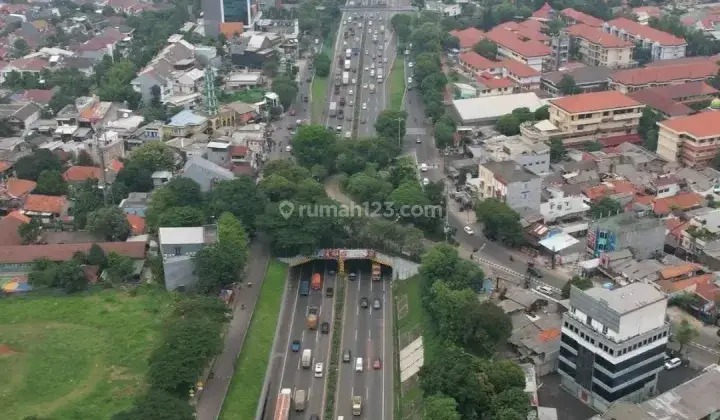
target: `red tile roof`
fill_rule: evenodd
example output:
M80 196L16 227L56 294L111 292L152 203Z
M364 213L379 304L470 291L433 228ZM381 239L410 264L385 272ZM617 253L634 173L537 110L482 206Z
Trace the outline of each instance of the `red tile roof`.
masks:
M611 26L640 38L649 40L653 42L657 42L663 46L679 46L688 44L686 40L665 32L658 30L647 25L643 25L637 22L632 21L626 18L617 18L607 22Z
M632 9L633 13L638 14L645 14L649 16L650 17L657 17L659 18L661 16L662 12L660 8L655 6L640 6L642 7L637 7Z
M219 27L220 32L224 34L227 39L231 39L237 35L235 34L241 35L244 31L244 26L242 22L225 22L220 24L220 29Z
M67 261L71 259L74 253L79 251L86 253L91 249L92 243L87 243L83 244L61 244L39 245L11 246L0 246L0 264L19 264L30 263L38 259L47 259L53 261ZM104 243L97 243L106 253L113 252L137 260L145 258L146 250L146 244L143 242L106 242Z
M533 68L523 63L516 60L510 59L504 59L500 64L511 76L515 76L521 78L533 77L542 75L541 73Z
M667 218L665 224L665 226L668 231L667 235L672 236L677 239L682 239L682 232L690 225L690 221L683 221L679 219L675 218Z
M605 197L617 194L633 194L637 192L637 188L629 181L623 180L616 180L612 181L609 181L594 187L589 187L584 189L583 192L590 200L595 201L599 200Z
M18 198L23 197L33 191L36 186L36 182L33 181L15 178L11 178L6 181L6 185L7 191L10 196L14 198Z
M653 212L659 215L665 215L670 213L675 208L682 210L686 210L691 209L700 205L703 199L701 196L693 192L684 192L671 197L654 199L652 204Z
M553 10L551 6L547 3L545 3L542 7L532 14L532 17L538 19L550 20L551 18L551 14Z
M464 49L467 48L471 48L481 40L483 39L483 32L473 27L462 30L454 30L449 32L450 35L458 38L459 40L460 47Z
M628 86L642 86L653 83L659 84L685 80L696 81L706 80L714 76L717 72L718 66L713 62L697 62L680 65L642 68L623 70L613 73L610 77L611 81L620 84Z
M132 235L140 235L145 233L146 222L144 218L140 216L132 214L128 214L127 219L132 231Z
M46 105L48 104L55 94L55 90L49 89L27 89L23 94L23 98L34 102L39 104Z
M29 221L24 215L25 220L17 217L11 214L5 216L0 219L0 232L3 232L0 236L0 246L22 245L22 240L18 232L18 228Z
M599 45L605 48L622 48L635 47L632 42L625 41L613 35L607 33L597 27L592 27L586 24L580 23L566 28L567 32L572 36L582 38L588 42L594 44Z
M49 66L49 62L45 60L36 58L23 58L15 60L9 62L7 66L11 66L20 71L40 72L41 71Z
M646 68L657 67L662 67L682 65L698 63L698 62L713 63L717 62L720 58L720 54L715 56L704 56L686 57L674 59L660 60L650 62L645 65Z
M483 70L496 68L498 67L498 63L490 60L472 51L460 54L458 58L461 62L467 65L476 69Z
M551 48L541 42L533 40L522 41L515 33L501 28L496 28L485 34L485 38L486 38L504 48L510 50L523 57L530 58L547 56L551 54Z
M120 172L124 167L124 164L121 162L117 160L113 160L110 164L108 168L109 169L112 171L116 172Z
M102 169L97 167L85 166L73 166L68 168L63 175L64 179L69 182L81 182L90 179L101 179L102 175Z
M626 143L639 144L643 141L642 137L636 134L631 134L627 135L621 135L602 138L598 140L605 148L616 147L622 144Z
M516 85L516 83L510 79L505 77L497 77L491 74L487 73L475 74L475 79L477 83L485 86L492 89L499 89L511 87Z
M560 108L571 114L595 112L604 110L621 108L636 107L641 106L642 104L618 91L602 91L566 96L552 100L551 104Z
M31 194L26 197L23 210L27 212L61 214L65 209L67 204L67 200L65 196L52 196L36 194Z
M604 26L604 21L595 17L571 8L566 8L560 12L560 14L579 23L583 23L591 26L600 27Z
M698 81L681 84L671 85L643 89L627 94L631 97L671 117L685 116L694 113L693 109L686 105L675 100L678 99L700 97L707 95L716 95L718 91L703 81Z
M76 46L78 51L99 51L107 48L108 45L114 45L126 37L127 36L114 28L108 28L102 33L82 44Z
M231 147L230 151L230 155L233 157L238 156L246 156L249 149L245 146L240 145L236 145Z
M696 284L695 294L710 302L715 302L715 297L720 289L720 287L711 281L703 282Z
M720 135L720 114L717 112L702 112L697 114L665 120L658 123L661 128L665 128L673 131L679 134L685 134L697 139L709 137L714 137Z
M494 28L509 30L519 36L519 37L542 42L549 42L551 38L540 31L539 22L533 21L528 22L535 22L535 24L531 23L520 22L509 21L511 22L506 22L499 25Z

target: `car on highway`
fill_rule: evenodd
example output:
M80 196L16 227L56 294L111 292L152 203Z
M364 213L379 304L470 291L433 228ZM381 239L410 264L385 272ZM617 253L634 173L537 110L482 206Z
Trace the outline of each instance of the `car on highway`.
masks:
M351 138L352 134L351 135L351 131L346 131L345 136L343 136L347 139Z
M427 172L428 171L428 167L426 163L422 163L420 166L420 170L423 172Z
M380 309L381 307L381 303L380 299L376 299L378 298L374 299L373 306L374 309Z
M357 84L357 79L353 78L352 80L352 84L354 85Z
M290 347L292 352L299 352L300 348L301 348L301 344L300 340L294 340L291 344L291 346Z
M368 84L366 83L362 85L363 89L367 89L368 88ZM367 67L364 69L367 70Z
M413 83L412 82L412 78L410 77L408 77L407 82L409 84Z
M348 103L348 106L354 106L354 100L350 99Z
M321 325L321 333L324 334L328 334L329 332L330 327L329 322L323 322Z
M363 308L367 308L368 306L368 298L366 297L364 297L360 299L360 306Z
M464 226L463 230L464 230L466 234L470 235L474 235L474 230L469 226Z
M409 69L410 68L413 68L414 65L412 61L411 60L408 64Z
M367 55L369 55L369 51L367 48L365 51L366 56Z
M380 359L376 359L373 363L373 368L377 370L382 368L382 363Z
M360 357L358 357L355 362L355 371L358 372L363 372L363 359Z
M315 364L314 375L316 378L320 378L323 377L324 367L322 362L319 362Z
M423 178L422 182L423 186L425 186L429 185L430 182L428 178Z
M385 56L383 59L384 64L385 63L387 63L387 59Z
M420 137L418 137L420 136L416 137L416 143L419 144L422 142Z
M368 66L364 66L364 71L368 71L369 69L369 67Z
M364 102L362 105L362 109L365 110L367 110L367 103Z
M288 145L285 147L285 151L287 152L291 152L292 148L290 145Z
M349 349L345 349L343 352L343 354L342 359L343 363L350 363L351 361L351 350Z
M325 293L326 297L333 297L334 295L334 288L332 287L327 287Z
M341 132L342 131L342 127L343 126L340 125L336 126L336 130L337 132Z
M375 63L373 62L370 67L371 69L375 69Z
M351 272L348 277L350 281L355 281L357 277L357 274L353 272Z
M666 370L670 370L674 369L682 364L682 360L676 357L666 361L664 365L664 366Z
M541 293L548 295L552 295L553 292L551 288L547 286L542 285L542 286L535 287L537 288L535 289Z
M354 91L352 90L354 89L349 89L348 94L348 95L352 96Z

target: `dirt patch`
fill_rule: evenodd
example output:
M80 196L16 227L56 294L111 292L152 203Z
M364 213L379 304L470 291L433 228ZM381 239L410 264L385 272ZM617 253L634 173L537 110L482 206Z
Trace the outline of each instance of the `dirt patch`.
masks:
M18 353L10 348L10 347L4 344L0 344L0 357L4 356L8 356L13 355Z

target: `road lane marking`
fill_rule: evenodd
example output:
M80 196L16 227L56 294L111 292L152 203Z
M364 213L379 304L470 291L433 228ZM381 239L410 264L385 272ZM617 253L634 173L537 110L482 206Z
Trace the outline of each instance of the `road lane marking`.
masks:
M355 333L355 342L357 342L358 335L358 331L356 328Z
M286 366L289 357L292 352L287 351L292 339L293 327L294 321L296 317L297 304L299 299L299 289L295 293L295 298L293 304L292 313L291 311L292 316L290 322L285 349L285 356L283 362L282 369L279 382L280 386L278 389L278 394L282 388ZM302 269L300 269L300 274L297 279L300 280L302 273ZM294 290L291 284L290 286L290 290ZM300 367L300 360L298 363L298 370Z
M386 355L386 351L385 328L384 328L386 317L386 312L385 291L385 283L383 283L383 299L382 318L380 330L381 336L381 344L383 359ZM383 367L382 377L381 394L381 420L384 420L385 416L385 393L386 371L385 367ZM390 366L392 367L392 362Z
M366 394L366 401L370 400L369 399L369 388L367 387L365 388Z

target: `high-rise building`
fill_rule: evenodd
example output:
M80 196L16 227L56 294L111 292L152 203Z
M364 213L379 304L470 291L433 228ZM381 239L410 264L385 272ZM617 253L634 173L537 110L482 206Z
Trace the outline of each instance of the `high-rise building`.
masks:
M255 0L201 0L205 30L205 34L209 36L215 36L219 35L221 31L220 27L221 23L240 22L247 28L252 27L257 10L257 6Z
M627 286L612 290L596 287L583 291L573 286L570 297L570 310L563 315L563 322L558 367L564 387L584 402L604 413L616 401L638 402L647 398L656 392L658 372L663 371L665 350L668 340L669 324L665 322L667 297L650 283L633 283Z

